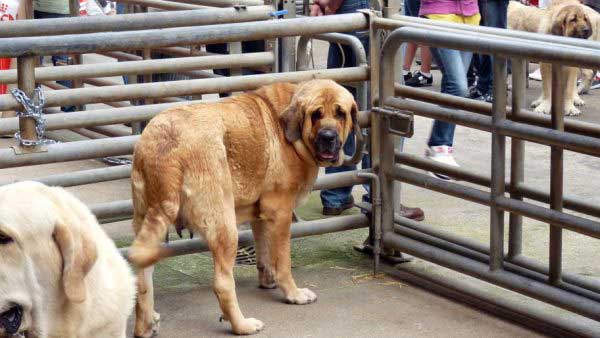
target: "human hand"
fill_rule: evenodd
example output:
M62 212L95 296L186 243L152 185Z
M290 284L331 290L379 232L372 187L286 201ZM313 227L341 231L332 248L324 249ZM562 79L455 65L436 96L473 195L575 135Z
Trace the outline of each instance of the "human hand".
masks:
M310 16L322 16L324 15L323 11L320 6L321 5L314 3L316 4L311 5Z

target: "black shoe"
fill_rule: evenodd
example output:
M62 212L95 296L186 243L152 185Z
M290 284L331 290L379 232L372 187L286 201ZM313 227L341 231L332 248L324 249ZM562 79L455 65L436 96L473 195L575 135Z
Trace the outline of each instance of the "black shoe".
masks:
M476 100L482 101L490 103L494 102L493 101L493 95L490 93L486 93L488 94L481 95L481 96L476 98Z
M409 72L407 74L403 76L404 78L404 82L406 85L406 82L412 78L412 74L413 73Z
M478 90L476 86L474 86L469 88L469 91L467 95L467 98L474 99L478 99L478 98L483 96L484 94L480 91Z
M323 209L322 214L326 216L335 216L339 215L344 211L353 207L354 207L354 199L351 195L349 199L345 204L344 204L338 207L330 207L324 206Z
M424 75L419 71L418 71L414 73L414 75L410 79L405 81L405 85L413 87L421 87L432 86L433 80L433 76L431 75L428 77Z

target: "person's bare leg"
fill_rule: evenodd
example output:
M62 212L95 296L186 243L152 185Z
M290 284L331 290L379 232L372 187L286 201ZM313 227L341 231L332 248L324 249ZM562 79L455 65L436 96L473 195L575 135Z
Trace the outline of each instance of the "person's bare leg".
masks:
M429 47L421 46L421 61L422 59L421 68L421 73L423 73L427 74L431 73L432 57Z
M410 71L416 52L417 48L417 45L413 43L408 43L407 46L404 57L403 71Z

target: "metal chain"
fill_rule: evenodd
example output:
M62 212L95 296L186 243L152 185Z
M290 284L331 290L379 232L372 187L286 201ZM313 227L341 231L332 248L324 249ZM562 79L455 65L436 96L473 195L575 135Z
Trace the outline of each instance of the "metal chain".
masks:
M101 160L107 164L112 165L127 165L132 164L132 160L128 158L122 157L106 157Z
M21 104L25 111L17 111L16 114L18 118L33 118L35 121L35 127L38 140L30 140L22 138L20 132L16 132L14 136L19 141L22 146L31 147L51 143L55 143L55 141L47 139L44 137L46 125L46 121L43 115L43 108L45 103L45 99L41 87L36 87L33 96L33 100L28 97L22 90L16 88L11 89L11 93L17 101Z

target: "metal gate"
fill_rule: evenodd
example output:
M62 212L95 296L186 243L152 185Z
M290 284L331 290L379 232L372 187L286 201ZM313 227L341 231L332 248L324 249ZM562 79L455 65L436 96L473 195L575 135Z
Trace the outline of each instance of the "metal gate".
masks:
M378 39L380 30L401 28L393 31L384 41L380 51L372 51L372 59L378 58L379 64L372 63L372 82L377 83L379 95L377 106L372 112L372 157L381 185L381 228L376 231L384 249L395 249L560 307L600 322L600 283L591 279L564 272L562 264L562 229L600 239L600 222L592 217L600 217L600 207L576 197L563 195L563 151L568 150L598 157L600 153L600 126L581 122L565 121L563 88L560 76L562 67L571 66L597 69L600 65L600 43L522 33L490 28L480 29L445 23L432 27L423 19L403 18L396 20L371 18L371 33L374 39ZM493 55L494 103L490 104L407 87L396 83L393 72L396 52L402 43L409 41L428 46L471 51ZM410 136L413 114L490 132L492 141L491 154L491 178L464 169L449 166L401 152L402 136ZM394 181L407 183L490 207L490 239L489 246L398 216L400 194L394 192ZM552 64L553 76L551 119L525 111L526 59ZM549 195L524 183L524 142L533 142L551 147L550 190ZM542 265L522 254L523 216L547 223L550 227L550 257L548 265ZM489 192L468 185L440 180L408 168L420 169L444 174L462 181L489 188ZM565 334L594 336L600 333L577 323L563 323L568 329ZM512 61L512 105L507 107L507 60ZM507 136L512 138L509 180L505 174ZM504 251L505 216L509 213L508 252ZM578 216L563 212L563 208L579 212L589 217ZM523 200L528 199L548 204L549 208Z

